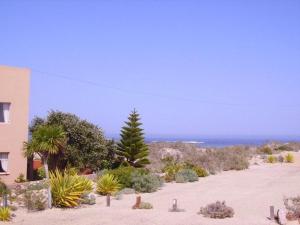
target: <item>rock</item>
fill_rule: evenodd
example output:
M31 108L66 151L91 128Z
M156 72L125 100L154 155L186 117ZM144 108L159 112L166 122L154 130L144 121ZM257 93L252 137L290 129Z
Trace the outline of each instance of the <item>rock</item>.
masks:
M277 212L278 221L280 225L286 225L287 223L286 214L286 210L282 208L283 209L279 209Z
M96 204L96 196L94 194L90 193L88 194L87 194L83 196L82 197L83 200L81 202L82 204L86 204L91 205Z

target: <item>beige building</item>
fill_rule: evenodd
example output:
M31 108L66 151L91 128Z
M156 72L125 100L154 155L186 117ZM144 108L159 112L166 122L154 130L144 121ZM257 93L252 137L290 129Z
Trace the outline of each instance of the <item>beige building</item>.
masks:
M24 157L22 152L23 146L23 142L28 140L28 131L29 109L29 96L30 74L30 69L9 67L0 65L0 179L7 183L13 183L16 178L22 173L26 176L27 168L27 161Z

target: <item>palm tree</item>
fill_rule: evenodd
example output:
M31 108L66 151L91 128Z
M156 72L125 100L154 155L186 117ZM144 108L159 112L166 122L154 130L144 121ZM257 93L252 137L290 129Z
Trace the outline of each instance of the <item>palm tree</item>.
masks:
M58 126L46 125L41 125L32 133L32 139L28 142L24 142L24 153L26 157L31 157L35 154L39 155L43 163L45 170L46 178L49 184L49 172L48 162L50 155L56 154L63 149L66 144L66 139L67 141L66 135L62 128ZM48 207L51 208L52 206L51 190L49 185L48 190Z

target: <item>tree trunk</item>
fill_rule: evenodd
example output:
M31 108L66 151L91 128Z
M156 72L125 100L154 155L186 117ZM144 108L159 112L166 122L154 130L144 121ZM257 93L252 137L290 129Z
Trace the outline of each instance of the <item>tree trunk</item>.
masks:
M48 207L49 209L52 208L52 203L51 188L50 184L49 173L48 164L46 160L45 159L44 164L46 178L48 185L48 191L47 189L48 195Z

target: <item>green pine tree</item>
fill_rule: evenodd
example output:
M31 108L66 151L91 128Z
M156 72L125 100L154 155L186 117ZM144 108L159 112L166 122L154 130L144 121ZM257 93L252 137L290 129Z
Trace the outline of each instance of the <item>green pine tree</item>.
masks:
M129 115L128 120L122 128L121 133L121 139L119 143L118 142L118 147L117 154L121 160L123 165L127 165L135 167L142 167L145 165L150 163L147 157L149 154L148 148L144 141L144 136L143 129L139 127L143 124L139 122L140 120L139 115L134 108L134 111Z

